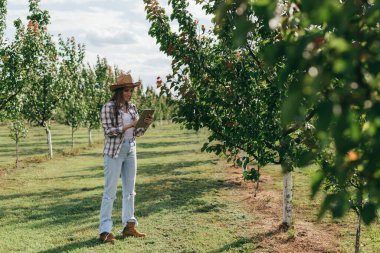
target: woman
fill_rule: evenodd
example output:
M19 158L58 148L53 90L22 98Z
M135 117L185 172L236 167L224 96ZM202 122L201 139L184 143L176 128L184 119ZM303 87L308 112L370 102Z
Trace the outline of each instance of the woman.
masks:
M129 102L135 87L139 86L141 82L134 83L130 74L122 74L117 78L117 83L110 86L110 88L113 93L111 100L104 105L101 111L101 119L105 137L104 146L104 172L105 182L100 214L99 239L104 242L114 242L115 236L111 233L112 227L112 213L113 203L116 198L118 179L121 174L122 182L122 191L123 195L122 206L122 221L124 228L122 234L123 238L130 236L139 237L145 236L145 234L141 233L136 230L137 220L134 215L134 206L136 169L137 165L136 160L136 143L135 138L137 134L134 127L138 119L138 113L135 105ZM153 120L151 116L144 119L146 124L151 124Z

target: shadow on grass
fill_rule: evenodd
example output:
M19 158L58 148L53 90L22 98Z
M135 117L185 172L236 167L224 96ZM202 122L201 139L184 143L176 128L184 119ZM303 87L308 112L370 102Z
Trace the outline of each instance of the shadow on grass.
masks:
M253 243L258 244L263 241L267 238L272 238L277 235L283 232L277 227L270 230L255 234L253 239L252 242L255 242Z
M248 238L242 237L233 242L225 245L219 249L217 250L211 251L208 253L216 253L229 252L230 250L237 249L241 249L242 246L246 244L251 243L253 242L251 238ZM243 251L238 251L241 252Z
M225 245L219 249L217 250L211 251L208 253L217 253L228 252L233 249L239 249L244 246L242 245L249 244L254 244L256 249L261 248L260 243L263 241L267 238L272 238L282 232L277 228L271 230L255 234L254 236L250 238L246 237L242 237L235 241L231 243Z
M17 217L18 222L26 223L33 220L32 228L44 228L47 226L53 226L59 224L69 224L74 222L90 220L95 215L98 215L101 201L101 195L98 193L103 190L103 185L93 187L86 187L71 189L56 189L48 191L44 191L31 193L25 193L6 195L0 196L0 203L5 200L18 200L17 203L27 203L26 207L23 204L8 206L2 209L6 216L4 218L9 215ZM74 197L82 193L86 193L87 197ZM12 224L15 220L11 219L8 224ZM3 225L7 225L8 223L1 222Z
M193 137L196 136L202 135L194 131L190 131L186 132L182 131L177 134L166 133L164 129L163 129L161 133L163 134L159 136L161 137L159 138L182 138L190 136L191 138L195 138ZM157 134L155 135L149 135L149 133L142 137L142 139L157 139ZM166 135L163 135L164 134Z
M190 152L194 152L194 150L192 149L190 150L186 150L166 151L137 151L137 159L139 160L144 159L161 158L167 156L177 155L186 154ZM91 152L89 153L85 153L78 155L80 156L82 156L87 157L85 156L92 157L103 157L103 153L101 152Z
M95 239L89 239L89 240L71 243L68 244L64 246L59 246L48 250L40 251L38 252L41 253L52 253L63 252L67 252L84 248L87 248L96 246L102 244L97 238L93 238Z
M143 165L139 165L137 174L140 175L148 176L155 175L181 175L193 173L194 174L198 174L198 172L190 171L191 172L187 172L184 170L180 170L182 169L199 166L202 165L208 165L212 166L216 163L217 159L216 158L214 159L210 159L194 161L177 162L169 163L155 164Z
M96 173L89 175L81 175L65 176L61 176L52 178L52 177L41 178L38 180L56 180L54 179L62 180L66 180L72 182L76 180L81 180L93 178L103 178L103 176L104 174L103 171ZM84 187L83 186L82 191L84 191L89 188Z
M136 198L136 212L137 216L145 217L166 210L172 211L183 210L194 212L204 212L211 211L210 203L200 200L206 193L223 188L228 188L232 186L229 183L221 180L207 179L177 178L173 178L171 179L166 179L160 180L150 183L139 184L136 186L138 195Z
M46 148L37 148L37 147L29 149L22 149L22 147L20 147L20 149L19 154L21 158L25 155L38 155L48 153L48 148L46 145ZM0 152L0 157L11 157L13 160L13 158L15 155L15 146L12 150L12 148L8 149L1 149Z
M217 250L211 251L208 253L215 253L230 252L230 250L236 249L240 249L239 253L240 251L241 253L241 247L242 247L246 244L253 244L255 249L263 248L263 246L259 244L266 239L273 239L273 237L282 232L277 228L274 228L274 229L267 231L259 233L256 233L253 237L249 238L250 237L242 237L235 241L231 243L225 245L219 249Z
M193 153L197 152L197 150L191 149L180 149L182 150L168 151L138 151L137 154L137 159L147 159L162 158L175 155L176 156L182 155L186 155L190 153L190 152ZM200 153L200 149L199 147L199 151Z
M199 149L201 148L202 142L198 140L193 141L195 140L192 138L188 138L188 140L181 138L183 139L178 140L162 142L145 142L139 143L141 142L137 141L137 149L141 148L146 149L162 147L173 146L182 146L186 145L199 144L200 148Z

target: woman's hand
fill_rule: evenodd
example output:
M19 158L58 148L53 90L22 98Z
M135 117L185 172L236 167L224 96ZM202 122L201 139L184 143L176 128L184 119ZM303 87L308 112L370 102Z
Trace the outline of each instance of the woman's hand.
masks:
M153 121L153 119L151 115L149 115L144 119L144 123L148 124L149 126Z
M136 127L135 126L138 120L137 118L136 120L130 123L126 124L124 124L123 129L125 131L130 128Z

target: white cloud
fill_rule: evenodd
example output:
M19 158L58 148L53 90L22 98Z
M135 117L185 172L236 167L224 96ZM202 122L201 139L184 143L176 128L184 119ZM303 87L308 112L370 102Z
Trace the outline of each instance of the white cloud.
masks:
M116 45L126 45L135 43L137 40L136 36L132 33L127 31L123 32L117 32L111 33L113 32L102 33L95 31L94 32L90 32L86 34L87 41L91 43L95 46L99 46L99 47L103 46Z

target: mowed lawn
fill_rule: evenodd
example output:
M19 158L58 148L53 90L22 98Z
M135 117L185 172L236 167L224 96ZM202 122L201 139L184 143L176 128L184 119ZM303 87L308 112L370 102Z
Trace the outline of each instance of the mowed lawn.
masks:
M149 235L145 239L129 238L124 240L120 239L113 245L99 243L97 239L99 210L103 187L103 171L102 144L98 144L91 149L84 149L87 140L85 128L79 131L80 137L77 146L77 156L57 155L52 161L27 159L21 164L21 168L12 169L5 164L13 162L11 140L6 141L6 129L2 128L1 138L6 144L1 151L2 159L0 165L3 169L0 176L0 252L251 252L254 247L252 240L246 236L247 222L255 217L241 209L239 203L235 201L231 187L224 179L225 162L210 154L199 152L206 137L204 133L197 133L193 131L181 130L178 125L164 124L151 129L145 136L138 138L138 173L136 187L136 215L139 221L139 229ZM33 139L20 151L28 155L38 155L45 152L46 140L41 129L32 129ZM62 126L54 126L61 131L53 132L53 140L56 150L70 148L70 129ZM118 197L114 207L114 233L121 229L121 185L119 185Z

